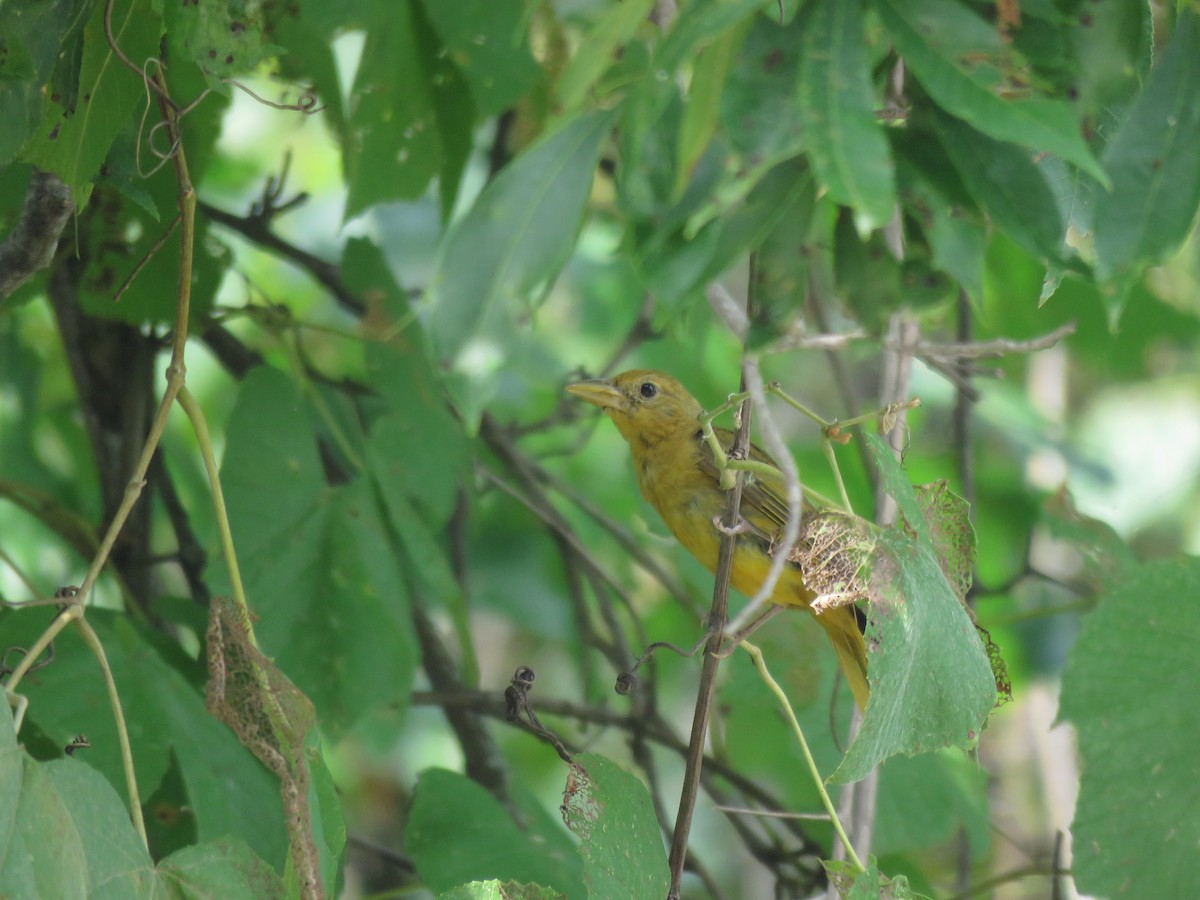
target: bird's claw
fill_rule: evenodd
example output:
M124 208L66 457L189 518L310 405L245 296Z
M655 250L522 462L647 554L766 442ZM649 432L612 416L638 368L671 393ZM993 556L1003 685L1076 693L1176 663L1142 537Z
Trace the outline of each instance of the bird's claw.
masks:
M714 526L718 532L725 535L734 536L750 532L754 529L744 518L740 517L736 525L731 527L726 525L721 521L722 517L718 515L713 517L713 522Z

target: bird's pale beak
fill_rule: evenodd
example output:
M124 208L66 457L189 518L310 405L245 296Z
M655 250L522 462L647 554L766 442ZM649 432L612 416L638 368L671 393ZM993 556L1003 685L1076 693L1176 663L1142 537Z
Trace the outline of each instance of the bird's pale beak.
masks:
M607 380L599 379L576 382L565 387L566 391L593 405L603 408L623 409L626 405L626 399L622 393Z

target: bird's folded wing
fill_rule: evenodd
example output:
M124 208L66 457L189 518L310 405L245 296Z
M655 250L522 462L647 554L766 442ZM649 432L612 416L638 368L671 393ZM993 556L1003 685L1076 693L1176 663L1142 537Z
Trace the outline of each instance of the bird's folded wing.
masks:
M770 543L779 538L788 519L789 507L787 496L786 481L774 460L757 446L751 445L750 458L755 461L765 463L776 469L776 474L749 473L744 483L741 501L741 515L748 522ZM701 439L702 446L699 456L699 468L717 484L720 480L720 472L710 447ZM714 429L721 444L727 451L733 442L733 433L726 429Z

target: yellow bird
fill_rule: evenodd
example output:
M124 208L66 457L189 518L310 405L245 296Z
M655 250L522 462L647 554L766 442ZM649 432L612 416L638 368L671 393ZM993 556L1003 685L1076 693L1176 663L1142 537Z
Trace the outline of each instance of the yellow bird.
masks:
M566 391L604 410L630 445L639 488L677 538L710 572L716 569L721 538L715 523L724 512L727 494L719 487L720 473L709 445L703 438L698 416L705 410L675 378L653 370L630 370L607 380L589 380L567 386ZM745 481L739 510L750 528L738 536L732 571L732 584L739 592L752 597L764 581L771 564L770 547L783 533L789 510L784 479L756 473ZM866 646L854 606L840 606L815 615L833 645L859 708L865 709L869 692ZM816 594L806 586L802 569L796 564L787 565L770 598L776 605L811 610ZM777 467L773 459L759 447L751 445L750 457ZM727 450L733 443L733 431L715 428L721 444Z

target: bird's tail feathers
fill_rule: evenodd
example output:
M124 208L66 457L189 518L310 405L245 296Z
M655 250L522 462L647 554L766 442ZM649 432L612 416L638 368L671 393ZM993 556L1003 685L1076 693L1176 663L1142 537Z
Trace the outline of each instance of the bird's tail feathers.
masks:
M867 673L867 648L852 606L847 606L827 611L815 617L825 630L836 652L841 669L847 680L860 711L865 711L869 696L869 683Z

